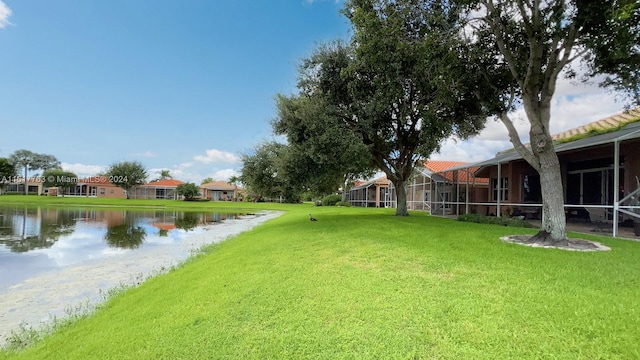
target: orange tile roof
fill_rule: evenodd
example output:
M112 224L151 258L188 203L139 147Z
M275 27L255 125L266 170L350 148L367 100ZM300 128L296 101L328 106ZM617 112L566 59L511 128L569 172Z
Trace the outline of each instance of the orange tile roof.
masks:
M173 179L166 179L164 180L160 180L151 182L142 186L164 187L176 187L181 184L184 184L184 182L179 180Z
M451 161L444 161L428 160L425 164L426 169L432 172L442 172L455 167L463 165L468 164L467 162ZM480 178L473 175L480 167L469 167L469 173L470 177L468 179L469 183L486 184L490 183L488 178ZM458 170L456 179L458 183L467 183L467 171L463 170ZM440 175L444 176L448 181L454 181L454 172L446 172Z
M425 168L433 172L438 172L458 166L462 165L467 164L466 162L454 161L428 160L425 164Z
M152 226L162 230L171 230L176 229L176 228L175 224L161 223L153 223Z

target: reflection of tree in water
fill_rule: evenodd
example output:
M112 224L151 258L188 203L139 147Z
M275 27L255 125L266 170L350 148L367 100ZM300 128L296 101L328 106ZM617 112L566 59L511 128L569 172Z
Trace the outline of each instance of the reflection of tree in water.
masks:
M42 221L40 229L40 237L48 241L57 242L61 236L70 235L74 232L77 220L76 211L61 209L42 209ZM53 216L48 216L50 212Z
M0 217L0 243L4 244L13 252L26 252L31 250L51 247L61 236L71 234L74 230L76 221L74 215L71 210L40 208L19 208L3 208Z
M200 218L201 214L193 212L182 212L176 217L175 224L176 228L181 229L188 231L193 229L198 226L200 222Z
M104 239L109 246L113 247L129 249L138 248L144 241L147 235L146 230L141 226L136 223L136 217L135 212L126 211L124 215L124 222L121 224L108 227L104 237Z

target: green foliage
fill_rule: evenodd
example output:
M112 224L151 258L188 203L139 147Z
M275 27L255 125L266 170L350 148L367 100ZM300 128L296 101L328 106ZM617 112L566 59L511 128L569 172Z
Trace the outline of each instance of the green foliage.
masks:
M6 183L12 178L16 176L16 169L13 163L9 159L5 158L0 158L0 194L7 184Z
M455 36L461 30L455 9L437 1L421 6L413 0L383 1L354 0L346 2L344 12L352 23L353 35L350 46L337 42L319 47L301 66L297 102L313 104L316 108L308 124L303 123L306 116L298 115L299 121L284 125L289 143L305 146L314 142L325 143L340 136L356 137L359 144L367 148L369 167L382 170L395 185L398 202L396 215L407 215L405 186L417 164L438 149L441 141L453 135L464 138L481 130L486 118L480 105L475 99L473 83L466 81L466 68L460 64L457 54L461 44ZM315 134L313 125L320 126L325 133L338 135L322 138L323 131Z
M287 136L288 144L288 156L285 165L289 180L298 184L314 196L334 192L344 184L345 178L356 177L365 177L371 173L371 167L370 156L366 147L353 132L345 131L340 126L341 119L328 111L328 106L321 97L292 96L288 97L279 94L276 99L278 110L278 116L272 123L275 134Z
M193 212L182 212L179 217L176 218L175 223L176 228L181 229L188 231L193 230L199 224L200 220L200 214Z
M209 183L214 181L214 179L210 177L209 177L207 178L206 178L201 181L201 185L204 184Z
M341 207L350 207L352 206L351 203L350 203L346 201L339 201L334 205Z
M162 180L173 179L173 177L170 172L170 170L165 169L161 170L160 169L159 177L151 181L160 181Z
M196 197L200 195L200 188L194 183L182 183L184 184L179 184L176 188L176 193L183 196L185 200L191 200Z
M468 65L466 80L475 83L478 100L506 125L510 139L518 153L537 171L546 175L541 177L542 198L544 206L550 215L543 217L541 228L557 240L565 239L566 227L562 197L556 191L562 188L561 170L550 133L551 113L559 77L576 78L580 70L581 80L604 79L600 84L628 94L636 103L640 105L640 72L637 65L640 59L640 7L638 0L608 0L600 1L576 0L526 1L522 0L462 0L454 2L465 5L467 11L460 17L471 21L462 33L467 44L460 53ZM509 114L518 107L522 107L529 123L529 143L536 147L530 148L524 146Z
M113 184L127 191L131 189L135 186L145 184L148 176L147 171L142 163L135 161L124 161L112 164L109 168L106 173L112 183Z
M333 206L335 205L342 200L342 196L338 194L331 194L322 198L322 204L325 206Z
M77 175L72 172L61 170L63 169L52 169L44 171L43 175L44 179L44 187L58 187L59 193L57 194L64 196L64 192L71 187L76 185L78 180Z
M18 150L11 154L9 158L10 162L17 168L23 168L25 181L28 177L28 170L45 170L60 168L60 162L52 155L35 153L31 151L22 149L23 150ZM29 188L25 185L25 192L26 194Z
M290 148L283 144L275 142L266 142L257 146L252 154L243 154L242 159L243 165L239 179L246 187L251 197L256 201L265 200L292 203L300 202L302 191L302 184L292 180L288 171L287 162L290 155Z
M104 236L105 242L110 246L115 248L130 249L134 249L142 245L147 235L145 228L138 223L136 213L132 211L125 211L124 219L123 223L117 225L109 226Z
M475 214L465 214L458 216L457 221L468 222L483 224L490 224L515 227L530 228L534 227L530 223L524 220L517 218L505 217L501 217L487 216Z

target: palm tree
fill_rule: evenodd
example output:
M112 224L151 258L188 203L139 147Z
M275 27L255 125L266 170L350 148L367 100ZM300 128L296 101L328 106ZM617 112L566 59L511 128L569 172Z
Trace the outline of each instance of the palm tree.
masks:
M240 182L240 178L239 177L234 175L229 178L228 183L234 185L234 189L233 198L234 201L237 200L237 191L238 185L236 185Z
M153 180L154 182L157 181L165 180L169 179L173 179L173 177L170 173L170 170L162 169L164 170L160 170L160 174L159 177Z

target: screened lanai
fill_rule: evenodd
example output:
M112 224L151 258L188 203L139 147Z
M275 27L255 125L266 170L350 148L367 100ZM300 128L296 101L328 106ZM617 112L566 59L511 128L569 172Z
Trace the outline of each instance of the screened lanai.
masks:
M610 225L613 237L618 236L618 226L633 226L634 222L640 222L640 207L637 201L640 191L640 122L630 123L616 131L584 138L555 145L560 163L564 190L565 212L568 222L586 222ZM500 153L492 159L439 172L442 177L453 177L462 172L471 173L474 168L473 174L478 177L484 177L490 179L485 201L472 201L469 197L464 202L460 202L458 197L443 197L443 206L463 208L468 212L499 216L522 216L528 219L541 218L542 200L539 175L515 150ZM433 214L446 215L446 211L441 212L433 211ZM456 195L461 192L456 188Z

